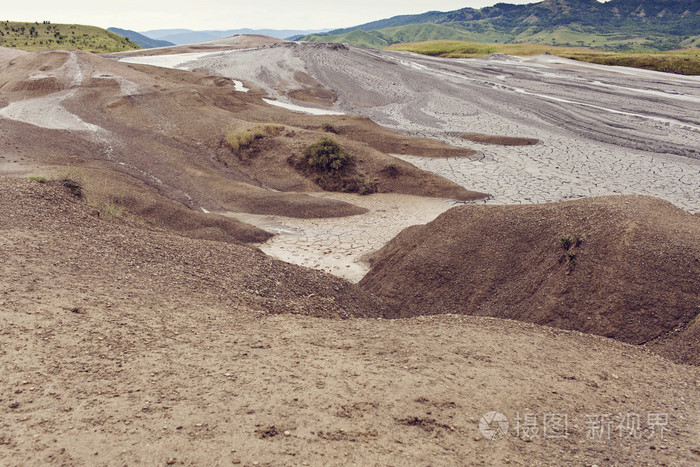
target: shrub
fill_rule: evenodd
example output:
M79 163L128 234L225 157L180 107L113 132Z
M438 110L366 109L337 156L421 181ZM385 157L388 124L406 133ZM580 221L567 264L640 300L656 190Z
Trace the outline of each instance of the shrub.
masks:
M329 137L321 137L318 141L308 146L304 149L303 154L309 166L318 171L327 172L339 172L353 165L354 163L354 156L345 152L342 146L333 139Z
M562 249L567 250L572 246L573 242L573 240L568 236L563 236L560 240L560 245Z
M39 183L45 183L49 180L46 177L42 176L30 176L29 179L35 181Z
M583 237L579 235L574 235L573 237L567 236L562 236L560 239L560 247L566 252L564 256L560 259L560 263L565 260L568 266L567 274L569 274L573 269L577 262L577 252L571 248L578 247L583 243Z
M75 196L79 198L83 198L83 186L86 178L84 172L80 169L73 167L68 167L51 175L50 180L57 181L61 183L65 187Z
M363 174L356 171L355 164L355 156L346 152L342 146L332 138L325 136L305 148L301 157L291 156L287 161L292 165L312 178L317 185L327 191L364 194L374 193L378 190L377 184Z

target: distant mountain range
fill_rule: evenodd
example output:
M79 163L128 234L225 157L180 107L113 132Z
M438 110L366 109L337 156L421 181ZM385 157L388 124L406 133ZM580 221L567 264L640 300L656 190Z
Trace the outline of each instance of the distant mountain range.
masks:
M501 3L481 9L465 8L446 12L432 11L421 14L397 16L349 28L334 30L327 33L303 36L302 40L317 42L345 42L357 45L380 48L396 43L445 39L513 43L530 42L557 45L583 46L611 50L667 50L700 45L700 0L614 0L604 3L593 0L546 0L538 3L519 5Z
M302 37L306 35L327 32L329 29L319 30L287 30L265 29L245 29L219 30L211 30L197 31L186 29L172 29L152 30L141 32L142 35L154 39L168 41L174 44L179 45L205 41L228 37L238 34L255 34L268 36L281 39L285 39L294 36Z
M143 48L152 48L172 46L176 44L168 41L153 39L134 31L111 27L107 30L128 39Z

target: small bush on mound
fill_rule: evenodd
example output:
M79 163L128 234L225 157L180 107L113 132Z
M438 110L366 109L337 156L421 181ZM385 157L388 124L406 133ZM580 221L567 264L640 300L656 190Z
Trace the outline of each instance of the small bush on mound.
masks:
M580 235L576 235L572 237L568 236L562 236L560 239L560 245L561 249L565 250L565 254L560 260L560 262L566 261L568 267L567 274L572 271L577 262L577 253L571 249L579 246L583 243L583 239Z
M395 178L402 174L400 168L395 164L391 163L387 165L379 172L381 172L392 178Z
M289 160L297 169L308 174L313 174L313 181L324 190L329 191L364 194L369 194L377 192L377 185L367 177L357 172L355 168L355 156L346 152L338 142L329 137L321 137L319 140L305 148L301 158L292 156Z
M312 144L305 148L303 153L309 166L318 171L327 172L331 171L335 172L339 172L354 165L354 156L345 152L342 146L333 139L329 137L322 137L317 142Z
M83 186L86 178L84 172L80 169L73 167L68 167L51 175L49 180L56 181L62 184L66 188L75 196L82 199L84 195L83 190Z

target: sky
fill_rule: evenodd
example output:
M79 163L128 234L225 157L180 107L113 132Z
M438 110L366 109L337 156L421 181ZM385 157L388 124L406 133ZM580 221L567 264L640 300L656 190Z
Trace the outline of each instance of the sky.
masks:
M415 14L433 10L448 11L466 7L479 8L495 4L498 0L359 0L336 2L325 0L263 0L121 0L114 2L104 2L97 0L35 0L31 1L12 1L2 6L0 20L25 21L40 21L47 20L57 23L75 23L104 27L116 27L138 31L162 29L223 30L246 28L257 29L320 29L349 27L402 14ZM518 4L535 3L539 0L504 0L504 2Z

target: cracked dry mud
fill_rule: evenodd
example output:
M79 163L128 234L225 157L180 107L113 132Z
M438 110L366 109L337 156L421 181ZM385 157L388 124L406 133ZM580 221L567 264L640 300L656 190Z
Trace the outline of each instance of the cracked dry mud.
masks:
M369 271L369 263L363 260L364 256L380 248L405 228L415 225L429 222L445 211L454 206L457 202L449 200L393 194L379 194L359 197L355 195L326 193L317 196L326 197L346 201L367 209L367 213L349 217L326 219L296 219L277 216L268 216L234 213L227 214L240 220L260 227L277 235L260 246L261 250L276 258L302 266L323 270L356 283Z

